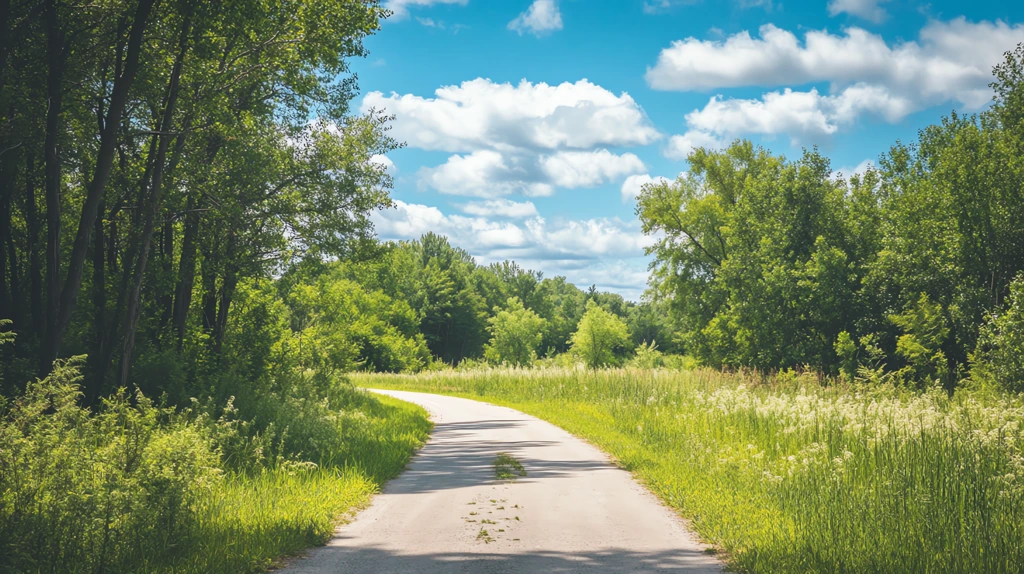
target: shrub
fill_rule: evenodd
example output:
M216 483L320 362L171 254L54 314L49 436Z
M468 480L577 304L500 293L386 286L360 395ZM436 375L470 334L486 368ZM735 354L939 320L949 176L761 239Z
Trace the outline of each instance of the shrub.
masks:
M506 309L495 308L495 315L489 319L491 338L484 351L486 359L494 363L506 363L513 366L530 365L536 358L536 351L542 340L545 321L534 312L525 308L517 296L507 299Z
M630 366L638 368L646 368L644 369L656 368L665 366L664 361L664 356L657 348L656 341L651 341L649 344L645 342L637 347L633 358L630 362Z
M1024 391L1024 275L1017 278L1010 286L1010 296L1001 310L990 315L980 331L977 349L971 356L971 377L973 381L988 386L1001 387L1014 392Z
M603 366L620 364L621 357L629 350L630 342L630 336L624 322L613 314L608 312L591 299L587 304L586 311L571 339L572 351L590 368L595 369Z
M155 405L140 393L132 400L124 390L103 401L96 415L79 406L79 359L57 362L51 376L28 384L25 392L6 405L0 415L0 570L93 572L124 570L138 561L170 556L195 533L195 507L200 498L221 479L218 451L205 428L196 420Z

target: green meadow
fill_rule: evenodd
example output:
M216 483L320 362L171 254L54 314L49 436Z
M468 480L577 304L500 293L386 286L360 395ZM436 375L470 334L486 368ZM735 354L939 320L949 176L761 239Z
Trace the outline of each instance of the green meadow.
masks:
M1024 569L1024 549L1020 544L1024 522L1024 470L1020 446L1023 412L1020 398L963 390L951 395L941 390L913 392L885 386L825 385L815 376L794 374L765 378L703 369L688 371L624 369L598 370L548 368L445 371L412 375L365 374L354 379L356 385L456 395L513 407L555 424L599 446L689 521L700 537L713 544L731 567L746 572L1012 572Z

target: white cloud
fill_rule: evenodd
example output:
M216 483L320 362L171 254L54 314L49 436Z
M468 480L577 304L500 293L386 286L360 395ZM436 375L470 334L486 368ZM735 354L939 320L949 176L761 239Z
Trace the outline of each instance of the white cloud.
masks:
M947 22L931 21L920 31L918 40L889 45L881 36L856 27L847 28L840 36L824 31L809 31L802 42L792 33L769 24L761 27L759 38L754 38L746 31L733 35L722 41L686 38L662 50L656 64L647 70L646 79L653 88L667 90L699 90L729 87L795 85L817 82L830 82L833 93L855 84L881 86L897 97L914 101L918 108L954 100L974 110L990 101L991 93L987 86L991 76L991 67L1000 61L1005 50L1024 40L1024 24L1011 26L1001 21L975 23L959 18Z
M692 111L685 117L693 139L702 138L718 142L744 134L758 134L765 135L788 134L794 142L815 142L834 134L863 115L873 115L891 122L898 121L915 110L914 104L906 99L892 96L882 87L866 85L854 85L835 95L822 95L815 89L805 92L798 92L787 89L782 92L770 92L757 99L724 99L720 96L712 97L703 109ZM674 139L670 141L670 149L683 146Z
M548 277L562 275L583 289L594 283L600 288L617 292L630 299L639 299L647 282L647 260L643 250L655 240L643 235L638 221L623 221L617 218L600 218L581 220L549 220L536 215L518 223L491 220L484 216L445 215L438 208L395 200L395 208L374 212L371 217L381 239L400 240L417 239L428 230L448 237L452 244L467 248L480 265L512 259L526 268L543 270Z
M469 0L386 0L383 5L384 8L391 10L394 14L393 18L401 19L409 17L409 7L418 6L423 6L428 7L437 4L451 4L466 5Z
M586 80L553 86L524 80L517 85L495 83L487 79L480 78L457 85L443 87L435 91L436 98L424 98L410 94L385 96L379 92L368 94L362 102L362 110L378 109L395 115L391 135L415 148L454 152L444 164L419 170L420 187L429 187L448 194L493 198L514 194L533 196L551 195L557 187L571 188L590 187L616 181L645 169L642 161L632 153L617 154L607 151L604 146L648 145L661 137L642 110L628 94L617 95Z
M520 223L493 221L484 217L469 217L458 215L444 215L438 208L395 200L395 207L373 213L372 218L378 233L383 239L415 239L429 231L448 236L453 244L469 248L474 255L490 261L507 259L599 259L605 257L626 257L643 256L643 248L654 242L651 238L643 235L638 221L625 222L616 218L603 218L549 222L544 217L535 216Z
M534 0L527 10L508 23L508 29L516 31L521 35L526 31L538 36L556 30L561 30L563 25L560 11L556 0Z
M702 147L710 149L717 149L725 147L728 143L728 141L711 133L695 130L691 130L682 135L673 135L669 140L668 144L662 154L671 159L684 160L696 149Z
M859 175L861 176L870 169L877 169L874 161L870 159L865 159L856 166L854 167L843 167L833 170L833 179L837 179L840 177L848 178L854 175Z
M465 155L453 155L442 165L432 168L422 168L418 176L421 185L430 187L442 193L454 195L481 197L497 197L519 193L530 196L550 196L554 190L551 185L540 180L536 166L528 165L531 158L515 155L506 158L502 153L491 150L481 150Z
M571 151L559 152L541 159L542 170L554 185L567 188L591 187L619 179L627 175L643 171L645 167L642 161L632 153L617 155L603 149L591 152Z
M386 156L378 154L371 157L369 161L372 163L375 163L382 166L388 174L393 176L397 172L397 168L392 160Z
M633 154L617 155L602 149L593 151L560 151L550 155L512 152L504 153L492 150L482 150L463 155L453 155L441 166L420 169L420 184L446 194L492 198L519 193L529 196L545 196L553 194L555 186L567 188L593 187L645 170L643 162Z
M479 201L466 203L459 206L462 211L467 214L485 217L502 217L519 219L524 218L538 216L538 212L534 204L530 201L522 202L517 202L506 199L495 199L493 200Z
M436 98L424 98L410 94L385 96L380 92L371 92L363 99L362 110L384 110L396 116L391 135L415 148L460 152L491 148L521 148L550 149L567 148L588 149L598 146L646 145L661 137L643 111L627 93L617 95L586 80L554 86L543 83L534 84L525 80L514 86L509 83L495 83L488 79L479 78L454 86L445 86L435 91Z
M834 17L841 13L845 13L865 19L875 23L880 23L887 19L888 15L887 11L879 5L890 0L831 0L828 5L828 11L830 15Z
M661 176L653 177L648 174L641 174L637 175L632 175L626 178L621 187L622 201L625 203L635 200L641 192L644 185L655 183L666 183L670 181L668 178Z

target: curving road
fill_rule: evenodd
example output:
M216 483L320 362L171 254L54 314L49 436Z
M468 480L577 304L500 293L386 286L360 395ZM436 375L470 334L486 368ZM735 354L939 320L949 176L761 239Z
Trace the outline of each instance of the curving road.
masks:
M628 473L612 465L604 453L555 426L511 409L459 398L399 391L376 391L426 407L436 425L430 439L401 476L391 482L355 520L339 529L334 539L284 570L291 574L417 572L516 573L541 572L722 572L721 565L685 527L678 517L632 479ZM528 475L512 483L494 480L494 457L504 451L521 461Z

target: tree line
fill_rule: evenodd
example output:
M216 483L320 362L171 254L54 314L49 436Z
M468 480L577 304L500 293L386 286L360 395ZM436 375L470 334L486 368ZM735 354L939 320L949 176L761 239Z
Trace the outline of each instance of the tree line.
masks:
M880 157L877 168L847 177L833 173L827 160L814 149L791 161L741 140L720 151L697 149L690 157L690 176L668 183L646 186L638 199L637 212L646 233L655 234L650 294L669 307L673 330L686 351L710 366L744 366L767 370L805 366L852 379L905 381L914 384L941 383L952 389L961 380L996 383L1014 389L1024 388L1024 300L1024 129L1024 44L1006 54L1005 61L994 68L992 107L977 115L953 114L921 131L915 143L898 142Z

